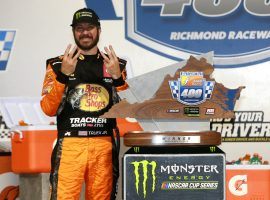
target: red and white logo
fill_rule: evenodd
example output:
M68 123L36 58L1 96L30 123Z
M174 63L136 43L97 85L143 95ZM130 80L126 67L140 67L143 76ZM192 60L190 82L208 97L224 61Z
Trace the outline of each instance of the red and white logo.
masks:
M230 179L229 184L229 190L233 195L238 196L243 196L247 194L248 192L247 175L237 175L235 176L234 176Z
M214 115L215 113L215 109L213 108L207 108L205 114L208 115Z

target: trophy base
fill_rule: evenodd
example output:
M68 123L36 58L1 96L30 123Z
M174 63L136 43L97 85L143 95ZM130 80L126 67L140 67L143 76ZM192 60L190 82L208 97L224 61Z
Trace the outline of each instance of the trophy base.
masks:
M144 131L131 131L133 132L128 132L124 136L124 142L125 146L131 146L129 147L136 146L216 146L221 144L221 133L214 131L201 131L195 132L197 131L187 132L162 132L156 131L152 132Z
M189 147L190 146L161 147L153 146L155 147L135 147L131 148L123 155L123 200L147 200L153 199L158 200L176 200L180 199L187 200L225 200L225 189L226 185L225 180L226 159L223 151L217 147L213 146L205 146Z

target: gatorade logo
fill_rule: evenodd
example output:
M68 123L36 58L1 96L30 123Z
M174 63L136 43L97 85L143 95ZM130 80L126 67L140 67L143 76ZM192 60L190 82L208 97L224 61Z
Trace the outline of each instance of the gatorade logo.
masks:
M140 190L142 190L143 196L146 199L148 187L151 187L152 194L155 190L156 184L156 170L157 164L155 161L151 161L143 160L141 161L135 161L131 163L134 167L135 183L136 191L139 196L140 194ZM152 182L151 180L152 178Z
M248 193L247 176L248 175L237 175L233 177L232 177L229 182L229 189L232 194L236 196L243 196L247 194Z

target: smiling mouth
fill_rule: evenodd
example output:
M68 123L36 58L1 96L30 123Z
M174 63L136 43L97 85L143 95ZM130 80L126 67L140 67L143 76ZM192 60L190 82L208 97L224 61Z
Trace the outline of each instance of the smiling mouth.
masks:
M79 40L83 41L91 41L93 39L86 37L88 38L83 38Z

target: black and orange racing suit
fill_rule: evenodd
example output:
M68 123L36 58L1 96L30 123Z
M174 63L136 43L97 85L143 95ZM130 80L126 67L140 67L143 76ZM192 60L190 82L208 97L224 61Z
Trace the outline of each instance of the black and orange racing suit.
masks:
M75 72L69 76L64 75L60 70L62 61L62 57L59 57L47 60L47 67L45 79L43 85L41 105L43 112L50 116L57 116L57 120L58 140L52 154L52 162L50 179L51 185L51 200L58 200L79 199L82 183L85 182L85 198L88 200L104 200L115 199L116 189L116 184L119 174L118 164L119 140L115 140L115 134L117 133L116 120L112 119L100 118L99 116L108 111L111 106L119 100L117 91L125 89L127 87L124 70L126 62L119 58L122 75L118 80L113 80L107 72L103 63L103 59L99 52L95 55L81 55L76 66Z

